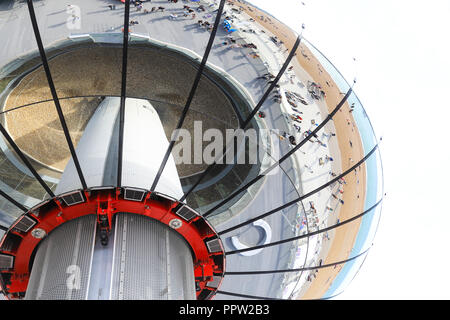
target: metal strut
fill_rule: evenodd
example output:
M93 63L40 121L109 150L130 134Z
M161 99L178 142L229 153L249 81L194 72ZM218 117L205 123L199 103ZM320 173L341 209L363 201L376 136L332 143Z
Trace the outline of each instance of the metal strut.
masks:
M130 0L125 0L125 11L124 20L123 41L122 64L121 98L120 100L119 123L119 132L118 155L117 180L117 187L122 187L122 177L123 155L124 126L125 118L126 87L127 79L127 69L128 49L129 27Z

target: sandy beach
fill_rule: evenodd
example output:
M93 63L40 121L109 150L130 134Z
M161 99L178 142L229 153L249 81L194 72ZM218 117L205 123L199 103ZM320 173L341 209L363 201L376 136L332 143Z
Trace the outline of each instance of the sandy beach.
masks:
M360 136L347 102L339 112L334 116L333 120L336 131L336 136L341 155L341 167L345 170L365 156ZM300 65L322 88L326 95L325 101L330 113L341 100L343 96L333 80L305 45L301 44L297 51L296 60ZM366 179L364 163L357 172L348 174L345 178L346 183L342 197L344 203L337 214L339 219L343 221L361 213L364 209ZM335 229L330 239L330 243L324 245L320 254L323 259L322 264L328 264L347 259L354 244L359 230L361 219ZM232 0L228 3L239 7L260 25L281 40L288 49L292 48L297 36L292 30L279 21L272 17L268 17L266 13L248 4ZM307 290L302 290L298 299L316 299L322 297L330 287L343 265L318 270Z

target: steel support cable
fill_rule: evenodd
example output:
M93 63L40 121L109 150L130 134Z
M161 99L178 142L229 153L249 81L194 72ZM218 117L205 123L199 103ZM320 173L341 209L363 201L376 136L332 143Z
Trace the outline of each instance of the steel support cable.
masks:
M301 36L302 35L298 36L294 45L284 63L282 67L273 81L265 92L263 96L255 107L250 114L242 124L240 124L240 129L244 130L260 109L281 78L295 54L297 49L300 44L301 40ZM179 200L181 202L185 200L195 189L206 176L217 164L217 162L225 156L227 152L227 147L225 146L219 158L210 165L208 167L191 187Z
M226 255L230 255L243 252L274 246L293 241L298 240L309 237L335 229L343 225L347 224L364 216L369 213L374 209L381 203L383 199L381 199L368 209L353 217L325 228L298 236L293 237L262 245L259 245L243 249L225 252Z
M303 264L303 268L306 264L308 255L310 242L310 237L307 237L306 242L306 251L305 258ZM306 227L306 233L309 234L309 224L308 217L309 216L305 215ZM285 170L282 166L279 166L280 168L285 174L291 182L294 186L294 184L289 176ZM299 277L298 275L299 281L298 279L297 283L292 290L292 292L296 290L295 289L297 286L304 271L301 271ZM304 201L299 201L300 204L303 210L303 212L306 212L303 202ZM296 192L300 197L300 194L297 188L298 187L294 187L296 191ZM291 167L292 170L295 170L293 169L295 168Z
M232 254L240 252L249 251L270 246L278 245L285 242L292 241L306 237L309 241L309 237L322 232L325 232L332 229L355 220L361 217L370 212L382 202L383 196L375 205L356 216L330 227L310 233L300 236L271 243L267 245L257 246L247 249L239 250L231 252L226 252L226 255ZM303 268L283 270L262 271L260 272L256 271L244 272L235 272L225 273L230 275L239 274L266 274L270 273L291 272L300 272L307 271L313 269L318 269L318 267L309 267L307 268L303 267ZM337 177L333 183L340 179L344 175L349 173L355 169L361 163L358 163L350 169L344 174ZM370 248L365 251L357 256L343 262L352 260L367 252ZM366 159L377 149L378 145L365 157ZM324 266L332 266L341 263L343 261L336 263ZM226 229L225 232L229 232ZM219 236L221 233L219 231ZM311 195L311 193L308 194Z
M306 250L303 266L304 268L306 265L308 260L307 260L309 252L310 246L310 237L308 237L306 241L307 241L306 246L307 244ZM304 271L301 271L299 275L299 278L297 282L292 290L290 295L289 296L290 298L297 287L300 281L301 276L302 276ZM306 226L306 232L309 233L309 223L308 218L305 214ZM304 212L306 212L302 201L300 202Z
M364 257L362 262L359 265L358 269L353 276L352 281L355 278L360 271L368 256L368 252ZM335 297L341 293L343 292L343 290L338 293L328 297L324 297L321 299L326 300L331 299Z
M200 81L214 41L223 11L225 0L221 0L219 6L213 28L210 36L201 62L197 72L196 77L192 86L187 100L184 108L181 115L173 134L167 150L162 161L159 169L157 173L150 189L150 193L155 190L173 148L177 138L179 129L181 129L190 107Z
M301 35L299 35L296 40L291 50L282 67L273 81L265 92L263 96L258 103L244 122L242 128L243 130L247 126L260 109L272 91L278 83L281 77L282 77L286 70L293 57L295 56L297 49L300 44L301 40Z
M349 262L356 259L365 254L369 251L370 247L368 249L361 253L353 257L337 262L329 264L317 266L310 267L306 267L294 269L275 270L259 271L254 271L232 272L225 272L224 276L231 275L252 275L267 274L282 273L293 272L308 271L326 268L335 266ZM267 300L282 300L284 299L269 297L264 297L244 294L224 291L218 290L217 293L234 296L246 298L262 299Z
M309 251L310 239L311 238L307 237L306 242L306 251L305 258L303 263L303 267L305 267L307 262L307 259ZM306 215L305 214L306 230L307 235L309 232L309 225L308 216ZM285 174L291 182L294 186L295 185L285 170L282 166L279 166L280 168ZM292 292L294 292L302 275L304 271L301 271L298 277L299 279L296 284L292 290ZM303 212L306 212L303 202L304 201L299 201L300 205L303 210ZM294 187L294 188L299 197L300 193L297 188L298 187ZM293 169L293 167L290 168ZM227 254L226 251L225 254Z
M307 198L312 195L335 183L340 179L348 174L354 170L366 161L378 148L378 144L373 147L371 151L354 165L341 174L337 176L328 182L304 195L285 204L269 211L256 217L234 226L219 232L218 233L219 236L232 231L246 225L263 218L271 215L292 205Z
M27 212L28 210L25 206L15 200L7 194L4 191L0 190L0 195L3 197L18 208L22 210L23 212Z
M120 101L119 120L119 135L118 154L117 177L117 186L120 187L122 186L122 178L123 156L123 144L124 132L125 110L126 95L127 75L128 48L129 28L130 1L131 0L125 0L124 28L123 33L123 40L122 63L122 68L121 91Z
M225 272L224 276L237 275L248 275L265 274L284 273L291 272L308 271L321 269L331 267L349 262L356 259L365 254L371 249L372 245L371 246L362 252L353 257L340 261L322 265L309 267L305 267L292 269L268 270L258 271L245 271L229 272Z
M346 94L331 113L322 121L320 125L292 149L288 152L279 160L267 169L262 173L257 176L245 185L235 191L225 199L206 212L203 216L206 217L212 213L226 203L258 181L272 170L283 162L293 154L308 141L313 137L317 135L315 134L326 125L340 109L344 104L352 92L352 87L350 87Z
M42 179L40 176L31 164L27 157L25 156L17 145L2 124L0 124L0 130L3 135L9 144L14 150L19 157L32 174L45 190L50 197L54 198L55 196L51 189L48 186Z
M374 209L383 201L383 196L376 204L371 207L360 214L332 226L296 237L290 238L275 242L265 245L255 246L247 249L231 251L232 252L225 252L226 255L248 251L263 248L297 240L307 237L308 241L310 237L320 233L326 232L333 229L345 224L349 223L365 215L370 212ZM304 273L303 272L309 269L304 267L295 271ZM270 273L265 271L262 273Z
M33 0L27 0L28 5L28 9L30 16L35 37L40 55L48 83L55 106L70 152L80 181L83 189L87 189L87 187L75 150L64 116L55 87L50 70L48 62L38 26L33 4Z

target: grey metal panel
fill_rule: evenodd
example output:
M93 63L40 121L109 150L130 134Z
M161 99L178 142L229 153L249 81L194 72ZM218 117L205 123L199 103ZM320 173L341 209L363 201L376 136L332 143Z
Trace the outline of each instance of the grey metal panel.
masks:
M84 198L81 192L82 191L76 191L67 194L61 195L61 197L68 206L74 205L77 204L82 203L84 202Z
M31 300L76 300L85 299L87 294L94 238L94 234L96 226L96 215L88 215L68 222L53 230L40 244L37 250L25 298Z
M195 291L193 259L188 244L176 232L159 222L143 216L126 213L121 213L116 216L116 223L114 243L114 255L110 299L129 300L137 299L142 300L195 299Z

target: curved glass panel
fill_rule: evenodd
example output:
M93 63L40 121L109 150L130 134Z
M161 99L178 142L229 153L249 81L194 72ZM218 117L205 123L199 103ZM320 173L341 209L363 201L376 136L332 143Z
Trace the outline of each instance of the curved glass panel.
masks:
M7 227L11 225L22 213L23 215L23 211L4 198L2 197L3 199L0 200L0 224L3 226Z
M353 88L333 65L314 45L270 14L243 0L209 1L133 2L130 7L128 40L124 44L125 8L123 1L76 0L69 3L53 0L28 2L7 0L0 3L0 38L5 45L0 47L0 122L13 141L0 134L0 190L11 198L0 196L0 225L8 227L27 209L54 194L83 187L81 172L85 174L87 187L122 185L121 176L152 172L151 178L130 187L150 189L168 170L175 178L173 187L186 204L205 216L220 234L227 256L227 272L244 272L226 275L215 299L310 299L329 298L342 292L358 271L377 231L382 204L372 207L383 199L383 171L379 149L335 183L329 183L363 158L379 143L370 121ZM148 121L142 108L155 111L161 125L160 135L152 131L159 122ZM129 114L133 107L125 101L134 101L137 112ZM218 157L224 150L228 151L224 162ZM220 17L217 30L213 29L216 17ZM232 135L245 128L235 141ZM264 246L253 250L241 251L254 246ZM273 246L265 245L294 238ZM319 267L348 260L335 266ZM224 2L223 14L217 14ZM292 269L296 272L275 272ZM173 146L168 143L177 136ZM31 23L35 14L36 26Z

